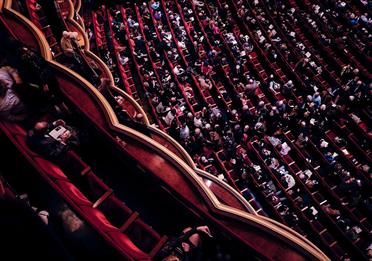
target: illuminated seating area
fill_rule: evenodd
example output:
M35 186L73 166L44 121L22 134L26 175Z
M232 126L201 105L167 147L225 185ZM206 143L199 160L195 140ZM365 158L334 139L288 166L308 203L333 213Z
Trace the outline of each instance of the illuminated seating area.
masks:
M135 141L133 133L125 135L115 127L121 124L141 134L142 140L154 140L165 148L165 157L191 169L218 200L228 205L241 208L239 201L250 206L244 212L272 219L294 230L306 240L313 243L332 260L368 260L371 256L371 171L371 73L370 32L371 28L370 5L364 1L298 0L265 1L227 0L198 0L120 1L113 3L94 1L89 5L79 1L54 1L53 5L44 0L16 1L12 6L29 19L42 34L50 48L51 59L68 68L70 74L80 75L92 88L87 92L76 88L60 75L56 76L69 118L92 135L102 135L102 140L91 143L109 142L116 149L125 151L125 158L146 162L140 143ZM68 164L58 166L32 151L27 144L27 127L22 124L0 121L1 130L28 162L78 216L125 258L133 260L153 260L171 235L155 222L134 207L129 207L112 186L111 176L103 177L99 166L106 162L86 149L68 152ZM158 177L156 186L181 184L181 178L164 173L155 173L157 148L153 158L147 162L152 167L137 167ZM60 40L64 31L77 32L76 46L73 58L67 57ZM112 112L118 118L106 128L107 115ZM120 169L120 157L109 162ZM212 221L199 213L194 220ZM262 254L253 243L251 253ZM100 97L100 106L91 96ZM202 172L212 177L200 178Z

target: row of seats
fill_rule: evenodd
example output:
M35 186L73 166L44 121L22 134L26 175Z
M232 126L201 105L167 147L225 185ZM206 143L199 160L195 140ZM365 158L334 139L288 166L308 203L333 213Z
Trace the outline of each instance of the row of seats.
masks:
M305 20L296 13L296 18L304 23L288 23L291 18L285 14L271 16L269 8L259 1L253 8L250 3L244 2L257 22L256 28L239 19L239 15L235 16L237 20L232 19L232 32L239 41L239 37L243 32L248 34L255 50L249 54L248 64L249 68L244 64L244 73L254 75L264 83L268 82L268 75L273 74L283 85L290 78L294 79L297 87L289 96L297 103L305 93L306 84L300 75L295 72L297 62L301 61L303 53L309 53L316 64L321 66L321 71L307 69L304 74L312 80L323 90L328 91L331 84L343 85L343 80L340 71L345 65L346 59L360 59L352 56L351 52L340 52L335 49L321 45L319 35L309 29L310 34L302 32L310 28ZM309 141L309 146L302 148L296 145L296 137L288 130L280 137L290 145L292 155L283 157L282 161L299 184L304 183L296 176L309 168L321 186L318 191L310 191L305 184L301 186L311 198L326 220L311 220L304 222L301 227L296 228L300 233L307 234L302 230L307 230L311 234L319 234L324 244L329 246L337 257L343 257L346 253L335 239L339 235L344 234L329 214L322 210L322 206L331 202L334 207L342 208L345 199L334 180L318 173L322 167L329 169L330 163L319 149L319 141L317 137ZM180 63L186 68L191 61L189 52L177 43L182 40L175 34L171 19L167 16L169 10L175 13L179 13L190 41L194 41L192 34L195 32L206 37L206 41L199 45L199 55L207 54L207 49L220 49L224 46L230 60L236 60L227 39L229 31L223 30L220 35L223 45L213 45L212 38L205 29L205 25L199 18L187 20L183 14L185 2L173 4L162 0L162 9L166 19L160 22L155 19L155 12L151 10L149 19L141 11L140 6L126 7L121 10L124 18L126 33L129 39L135 38L128 23L127 12L139 25L142 38L150 41L143 29L146 26L154 29L159 39L159 26L168 29L178 53L181 57ZM370 139L368 132L368 123L362 120L356 123L347 115L349 122L335 121L331 123L336 126L337 136L346 137L348 149L341 147L331 142L336 134L329 129L323 137L331 144L333 150L338 154L343 165L359 178L369 183L368 178L363 178L359 169L362 163L370 164L370 153L359 145ZM251 187L243 183L238 173L234 173L229 165L223 151L215 151L213 155L215 162L213 167L201 161L201 157L194 158L203 169L213 172L213 168L221 171L230 183L244 193ZM266 31L271 30L268 23L260 22L262 16L272 23L283 41L290 47L289 53L294 60L290 62ZM370 225L365 214L356 207L346 206L345 214L360 225L365 234L370 233ZM243 147L260 166L270 173L258 147L256 150L254 144L259 144L261 140L251 141ZM263 31L263 36L271 45L280 58L274 62L270 61L268 51L261 48L257 37L251 28ZM271 93L264 89L258 88L257 96L267 104L282 101L286 98L279 92ZM194 81L192 88L193 92L200 94L200 100L212 106L218 105L214 100L208 99L209 95ZM230 4L232 12L238 14L241 3L233 1L222 1L215 1L215 5L222 9L225 4ZM304 45L300 47L290 41L289 36L284 34L276 19L286 26L289 30L295 32L295 42L300 42ZM215 83L213 73L207 76L212 82L212 89L221 94L227 86L223 84ZM239 93L239 88L232 81L233 76L228 65L223 68L235 92ZM289 200L291 205L301 217L303 210L295 206L295 198L287 193L285 197ZM151 63L159 82L162 82L157 73L160 60ZM203 11L211 16L213 11L208 9L213 5L204 2ZM272 178L285 194L286 189L273 173ZM192 101L186 108L194 114L198 111ZM262 183L252 175L254 186L260 190ZM148 58L152 59L152 49L154 45L146 45ZM142 77L146 72L141 71L136 55L132 55ZM168 57L167 64L171 70L180 62L174 64ZM276 217L286 222L276 207L271 210L277 212ZM229 101L223 101L223 108L233 108ZM188 5L197 15L200 10L195 5ZM177 82L177 75L173 75L182 96L182 85ZM255 110L255 102L249 101L251 111ZM288 1L295 9L299 9L294 1ZM136 53L136 46L130 45L132 54ZM356 66L365 71L360 63L354 62ZM363 241L363 236L356 242L349 241L353 244ZM278 157L282 157L273 147L272 149ZM254 198L248 196L250 203L254 202ZM242 48L243 44L239 42L238 47ZM153 114L157 114L152 105ZM264 140L266 145L270 146L269 142ZM364 245L360 244L359 248L363 249ZM329 231L323 227L330 227ZM160 115L159 122L163 121ZM355 112L350 112L351 117ZM272 204L268 199L269 206Z
M46 160L35 153L28 148L26 142L26 132L19 125L12 123L6 123L2 122L0 126L2 130L12 141L23 154L39 171L45 179L71 206L80 216L92 226L126 258L136 260L151 260L161 248L167 239L167 236L161 236L148 225L139 218L139 214L129 208L113 194L113 190L108 187L102 180L97 177L87 164L80 159L76 153L72 151L68 152L68 166L58 166Z
M27 11L28 9L28 15L31 21L42 31L46 38L50 46L53 57L56 59L62 55L62 50L59 44L59 39L55 36L53 32L46 16L42 8L38 3L37 0L28 0L30 1L26 1Z
M310 76L316 79L318 83L319 84L325 89L329 88L328 87L326 84L327 82L323 79L319 76L321 75L310 74ZM334 250L339 252L340 256L343 256L340 254L343 254L340 248L335 246L334 241L333 241L329 244L336 250ZM330 76L334 76L335 72L336 71L329 72L328 70L328 75ZM316 61L323 65L325 64L320 59L316 59ZM219 160L222 162L221 166L224 166L224 164L223 160ZM308 49L312 48L311 45L307 45ZM185 52L183 51L178 52L182 55ZM265 29L265 30L262 31L266 31L267 30L262 26L261 25L261 29ZM302 39L300 40L306 41L306 39L302 37L301 37ZM215 154L217 155L216 157L218 160L218 153ZM293 65L289 65L289 66L291 69ZM138 10L138 7L134 7L134 8ZM207 33L203 32L204 35L207 35L205 34ZM169 12L165 12L166 15ZM309 44L309 42L305 42L308 44ZM293 167L291 168L294 168L293 164L292 165ZM154 19L152 19L153 21L154 23ZM187 27L185 28L189 28L191 27ZM208 5L205 6L208 7ZM188 33L189 35L191 34L189 33ZM228 73L227 70L226 73ZM169 24L169 19L168 22ZM194 28L196 27L195 25ZM290 161L289 164L291 163ZM319 194L314 194L317 195ZM247 26L246 28L248 28ZM203 31L202 29L201 31ZM267 56L266 54L265 56ZM318 54L317 56L319 56ZM299 76L298 78L300 78ZM327 77L329 78L331 77ZM294 172L296 172L295 170ZM321 202L323 202L322 200ZM368 231L367 229L366 231ZM325 233L324 231L323 233ZM141 26L141 23L140 24ZM298 32L298 29L297 30ZM174 33L173 34L174 36Z
M299 35L303 37L301 37L302 39L300 40L305 41L305 43L309 44L309 42L306 42L306 39L304 39L303 34L301 34ZM266 31L267 28L262 28L261 26L262 31ZM296 31L298 34L299 30L298 28L293 30ZM309 49L312 48L312 51L315 49L313 48L308 45ZM326 85L325 87L323 83L322 86L324 86L324 88L327 89L327 87ZM367 230L367 235L370 230L368 229L367 229L366 232ZM289 26L288 23L287 26ZM304 160L306 160L305 157ZM333 74L334 76L334 71ZM316 56L315 54L314 56ZM342 202L341 200L340 202ZM294 139L293 140L294 142Z

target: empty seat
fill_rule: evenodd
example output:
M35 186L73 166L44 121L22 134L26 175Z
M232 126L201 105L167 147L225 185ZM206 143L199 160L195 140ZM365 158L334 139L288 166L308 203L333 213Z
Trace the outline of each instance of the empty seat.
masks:
M108 198L98 206L98 209L102 211L105 215L108 220L115 226L119 228L123 225L125 221L129 219L133 212L130 208L125 205L124 203L114 196L112 196Z
M84 205L87 206L91 206L92 204L80 191L80 190L71 183L67 181L57 180L56 183L60 189L64 192L67 197L71 199L74 203L75 204L80 206Z
M34 159L35 161L39 166L41 170L47 174L51 178L60 180L60 179L64 180L68 180L68 179L64 172L58 166L43 158L39 157L35 157Z

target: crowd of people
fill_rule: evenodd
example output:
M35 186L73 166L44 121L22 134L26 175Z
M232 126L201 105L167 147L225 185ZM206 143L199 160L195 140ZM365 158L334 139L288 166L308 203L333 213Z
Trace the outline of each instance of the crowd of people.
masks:
M24 81L22 76L17 69L10 65L5 57L2 61L0 69L0 85L1 91L0 106L0 120L19 123L25 128L29 129L27 142L34 151L47 158L53 160L57 160L72 147L77 147L79 143L78 133L76 129L67 125L62 119L50 120L48 117L58 117L62 115L60 98L56 99L54 96L59 95L55 91L54 82L47 78L39 82L28 79L28 75L24 75L28 80ZM48 73L46 68L42 63L38 62L38 54L20 45L19 50L22 55L17 64L30 72L33 70L40 69L41 76ZM48 111L47 119L39 118L44 116ZM27 60L32 58L32 61Z
M193 157L197 165L231 184L228 175L232 172L245 186L250 186L249 175L256 175L264 185L264 195L272 195L270 203L274 205L287 223L294 227L298 224L298 213L292 209L287 197L294 198L301 209L307 207L309 220L318 219L321 212L333 217L340 226L344 222L349 224L342 228L351 239L358 237L359 226L329 202L317 207L309 197L311 192L318 190L324 176L336 184L347 197L340 203L368 210L370 205L366 191L370 181L370 169L367 162L356 169L346 164L334 145L329 145L324 136L325 131L332 128L333 121L341 124L355 124L365 132L365 137L370 138L371 133L367 122L361 118L362 110L369 110L371 83L361 72L358 64L344 64L336 73L337 81L327 85L314 76L325 77L328 69L319 58L319 51L310 48L295 31L298 21L298 13L284 1L267 2L268 9L260 2L235 1L238 17L234 17L233 8L224 1L189 1L182 0L173 2L148 1L120 9L101 6L98 12L101 23L107 22L107 15L112 16L112 26L115 39L121 44L119 58L123 65L132 62L139 65L139 76L147 97L154 108L155 117L168 133L181 143ZM312 143L327 163L327 168L316 174L305 163L300 172L294 172L282 159L287 155L295 154L294 147L306 151ZM283 77L275 71L267 71L267 78L248 67L250 57L259 53L258 47L266 54L269 62L280 64L284 61L291 67ZM323 22L328 20L319 5L312 5L314 13L303 16L319 35L320 42L326 46L333 46L333 39L315 25L320 22L312 17L319 15ZM357 31L347 31L355 37L367 37L365 28L370 27L368 14L363 14ZM235 31L235 25L245 22L251 31L244 33ZM335 14L352 16L350 9L335 7ZM257 159L248 157L252 150L248 144L253 144L262 162ZM336 137L336 146L343 147L348 143L343 137ZM275 16L281 23L281 29L266 11L275 12ZM320 160L310 153L303 159L309 162ZM285 132L290 132L294 137L293 143L285 139ZM367 139L361 139L363 148L367 148ZM354 171L361 171L363 178ZM363 51L368 55L366 47Z
M368 162L361 155L353 154L355 161L350 165L338 148L349 147L351 142L340 135L331 141L325 134L334 124L350 126L360 132L361 148L367 150L371 134L370 127L365 115L370 115L371 82L362 63L338 63L330 58L325 62L321 57L322 53L311 45L298 31L301 21L306 22L316 35L322 48L335 46L335 39L340 38L345 46L351 48L358 46L362 55L368 57L370 53L369 47L366 43L370 37L371 19L368 12L360 13L354 11L361 5L368 9L368 4L361 1L357 5L340 1L329 1L311 5L310 11L298 11L287 1L249 1L237 0L232 2L221 0L210 1L184 0L162 2L152 0L148 2L132 4L123 8L100 6L97 12L99 24L105 24L108 33L112 27L113 36L120 44L117 57L113 59L117 47L110 45L111 50L100 49L101 56L113 72L116 66L115 61L119 61L121 65L136 64L138 69L138 79L153 110L155 121L187 150L200 168L204 169L235 186L252 189L251 176L262 186L257 187L285 222L302 233L297 209L306 209L305 214L310 220L317 220L324 215L330 216L351 241L357 240L363 229L348 212L341 210L339 206L356 207L371 216L371 195L368 190L372 173ZM15 69L4 65L0 70L0 116L5 120L24 120L26 110L14 87L21 85L22 81ZM73 131L61 120L50 124L38 121L28 136L44 149L46 142L52 148L43 154L58 151L78 142ZM324 185L324 180L335 185L344 196L339 202L329 198L317 205L311 196ZM297 172L286 161L286 157L298 157L299 151L303 151L300 156L305 162ZM115 110L124 123L129 117L120 103L120 97L114 97ZM102 79L98 88L109 100L113 98L108 91L112 83L107 79ZM263 53L266 59L257 59L262 70L256 68L251 59ZM63 39L65 55L70 56L75 52ZM312 162L317 162L326 168L314 170ZM283 72L262 63L280 65ZM122 83L119 73L114 76L115 84ZM66 31L62 37L77 37ZM293 140L287 139L287 132L294 136ZM352 55L360 59L357 52L353 50ZM60 129L66 130L63 134L58 135ZM246 26L248 31L237 29ZM90 39L95 38L91 29ZM142 114L135 121L141 122ZM331 75L329 67L334 68Z
M56 88L55 83L49 79L36 84L31 83L27 75L21 74L17 68L28 71L32 71L39 68L41 73L34 78L39 78L41 74L46 74L48 69L38 62L37 53L24 47L19 48L25 52L24 56L14 62L4 56L0 64L0 85L1 89L0 110L0 121L15 123L27 129L26 143L33 152L48 160L60 165L60 167L66 167L67 152L72 149L78 151L80 143L79 130L75 127L69 125L62 119L56 116L65 116L58 107L62 104L56 104L54 97L58 93L48 93ZM211 253L210 245L213 237L207 225L193 228L189 227L184 229L181 235L173 237L160 252L158 260L206 260L207 254L210 258ZM12 195L20 200L16 202L24 205L25 209L31 209L36 215L48 229L53 230L56 225L56 219L60 220L64 231L68 233L78 233L84 226L84 222L64 203L57 212L56 208L51 210L52 214L45 209L34 206L35 199L30 200L30 196L26 193L21 195ZM114 96L109 92L113 85L109 78L101 78L101 83L96 87L109 101L120 106L115 108L120 120L130 125L130 121L142 123L143 114L137 113L132 120L124 108L123 96ZM64 43L63 49L68 57L73 57L77 55L71 45ZM0 175L0 199L8 196L9 190L4 184ZM214 254L218 260L229 260L221 250L215 250ZM76 34L65 31L62 37L61 43L69 40L63 38L76 37ZM39 98L41 96L44 100L37 99L33 101L26 97ZM20 53L16 51L13 58L19 57ZM61 259L70 260L62 255ZM32 62L26 59L32 57ZM40 103L37 107L34 103ZM17 46L22 44L17 42ZM53 217L51 221L49 216Z

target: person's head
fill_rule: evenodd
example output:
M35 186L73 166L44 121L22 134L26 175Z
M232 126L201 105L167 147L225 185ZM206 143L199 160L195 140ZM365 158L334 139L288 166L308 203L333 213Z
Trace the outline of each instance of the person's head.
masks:
M47 128L48 124L46 121L40 121L35 124L33 129L35 133L40 133Z
M77 216L75 214L67 205L62 205L61 209L58 211L58 215L61 220L62 218L64 229L68 230L70 233L79 230L79 229L84 227L84 224L81 219Z
M101 81L101 85L103 86L107 86L107 87L111 85L112 85L112 81L108 78L105 77L100 79Z
M135 121L142 122L143 121L143 117L144 117L142 113L138 113L135 118L137 120Z
M44 132L48 127L48 123L45 121L40 121L36 122L34 126L30 132L29 134L33 136L41 136L45 133Z
M62 35L65 39L66 38L69 36L69 33L66 31L63 31Z
M62 36L64 38L72 38L76 39L78 37L78 33L77 32L73 32L63 31Z
M177 256L171 255L169 256L168 256L161 260L164 261L180 261L180 260Z

